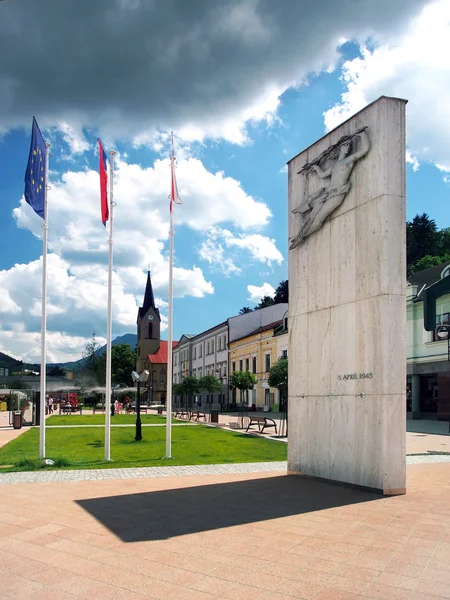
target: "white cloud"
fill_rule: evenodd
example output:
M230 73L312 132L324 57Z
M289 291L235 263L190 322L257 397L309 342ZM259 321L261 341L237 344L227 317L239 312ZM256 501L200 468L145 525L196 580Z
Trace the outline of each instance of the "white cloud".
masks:
M217 270L226 276L242 273L241 265L248 265L254 262L266 264L270 267L274 263L280 264L284 260L282 255L277 248L275 240L259 234L233 233L229 230L218 227L213 227L208 230L199 250L199 256Z
M218 237L215 233L213 228L208 234L205 240L203 241L199 251L200 258L208 263L214 269L226 276L230 276L233 274L240 274L242 270L234 263L232 258L226 255L226 251L223 245L219 241Z
M259 234L252 234L248 235L244 234L239 234L235 236L229 232L225 232L225 242L228 247L236 247L247 250L249 251L253 259L259 262L264 263L271 267L273 263L280 265L284 260L282 255L276 247L276 240L267 237Z
M268 283L264 282L261 286L249 285L248 284L247 289L250 295L248 300L255 303L259 303L262 298L266 296L270 296L273 297L276 291L274 287Z
M49 196L48 319L49 335L58 332L64 337L77 336L85 342L93 332L105 336L107 292L107 233L100 222L98 173L89 170L67 172L59 176L53 174ZM118 335L135 330L137 305L141 304L145 279L145 269L151 268L154 293L162 299L159 308L165 312L168 280L168 201L169 159L158 160L149 168L127 163L119 156L117 160L114 223L113 334ZM224 265L233 273L241 272L226 255L229 249L248 253L253 259L268 263L282 261L273 241L258 234L244 234L242 230L263 227L272 214L265 203L248 195L237 181L221 173L211 174L199 160L191 158L180 161L177 173L179 189L184 204L176 209L176 229L183 225L196 230L215 228L222 232ZM0 309L14 317L7 327L0 330L0 342L10 339L9 329L23 327L19 341L30 335L30 344L26 349L16 348L22 354L36 359L33 345L40 330L41 260L0 271L0 287L9 291L1 296ZM194 296L200 298L215 291L198 266L187 264L181 248L175 244L174 297ZM42 237L42 222L23 199L13 213L18 225L28 229L38 237ZM67 359L71 346L64 350L52 348L49 341L49 355L58 360ZM242 231L235 234L219 228L217 224L224 222ZM167 318L162 314L162 331L167 327Z
M411 24L404 34L372 50L365 47L362 51L362 57L349 61L344 64L342 77L347 89L343 95L341 103L328 110L324 116L327 129L331 129L381 95L389 95L409 99L407 107L409 160L417 167L417 160L428 161L438 164L441 170L450 171L450 121L448 117L448 108L450 104L450 3L446 0L440 0L425 7L420 15Z

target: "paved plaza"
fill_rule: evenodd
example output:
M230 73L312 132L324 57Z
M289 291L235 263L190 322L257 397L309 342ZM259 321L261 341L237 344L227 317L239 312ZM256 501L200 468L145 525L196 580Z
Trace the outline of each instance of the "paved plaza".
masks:
M286 475L282 472L201 474L116 480L13 484L1 486L0 537L0 597L6 599L60 600L73 599L140 599L151 598L181 600L243 599L286 600L297 598L321 600L347 600L366 598L393 600L436 600L450 597L450 463L408 465L408 495L388 498Z

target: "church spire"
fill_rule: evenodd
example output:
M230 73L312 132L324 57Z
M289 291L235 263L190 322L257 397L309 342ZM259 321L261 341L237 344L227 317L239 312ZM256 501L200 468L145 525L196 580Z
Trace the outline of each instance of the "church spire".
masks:
M142 310L143 315L151 308L156 309L155 305L153 292L151 280L151 274L149 270L148 273L146 286L143 305Z

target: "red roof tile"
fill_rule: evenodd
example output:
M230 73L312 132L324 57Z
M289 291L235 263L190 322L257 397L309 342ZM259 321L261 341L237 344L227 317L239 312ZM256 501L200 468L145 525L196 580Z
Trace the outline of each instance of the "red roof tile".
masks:
M168 342L161 340L160 342L160 346L157 352L152 354L149 354L148 357L149 362L153 364L167 364L168 360ZM172 348L176 347L179 341L172 341Z

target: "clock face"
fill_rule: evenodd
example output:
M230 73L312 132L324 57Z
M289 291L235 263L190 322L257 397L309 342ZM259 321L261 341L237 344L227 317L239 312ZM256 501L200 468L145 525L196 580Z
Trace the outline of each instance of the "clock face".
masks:
M148 318L149 321L153 320L153 315L149 315Z

